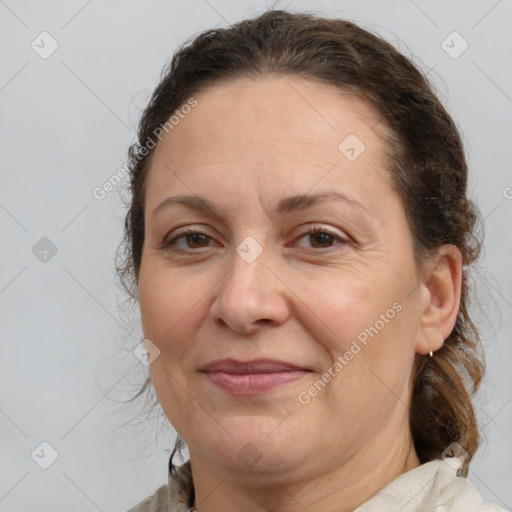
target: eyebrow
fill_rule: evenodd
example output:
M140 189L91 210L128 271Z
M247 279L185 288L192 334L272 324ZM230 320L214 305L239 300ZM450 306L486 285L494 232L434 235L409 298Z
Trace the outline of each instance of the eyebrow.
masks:
M280 215L307 209L317 204L321 201L334 200L344 202L353 207L373 217L367 208L361 203L354 198L340 192L330 191L320 193L296 195L281 199L274 211L275 214ZM214 203L206 199L196 195L179 195L169 197L164 200L153 210L152 215L154 215L164 207L173 204L177 204L182 205L190 209L220 217L220 213Z

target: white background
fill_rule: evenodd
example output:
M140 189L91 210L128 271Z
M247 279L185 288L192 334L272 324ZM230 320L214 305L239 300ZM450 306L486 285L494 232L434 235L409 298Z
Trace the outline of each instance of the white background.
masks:
M0 122L0 221L1 231L0 256L0 512L125 511L167 481L167 458L175 439L156 409L146 422L140 408L122 404L145 378L146 370L130 352L141 340L135 314L133 328L120 307L121 297L114 280L114 253L121 235L123 211L117 189L100 202L91 194L125 163L127 147L134 139L140 112L159 79L161 70L181 42L203 30L225 25L263 12L271 1L191 0L186 2L89 0L30 1L0 0ZM441 0L347 1L283 1L276 6L294 11L306 10L355 20L391 41L426 70L463 133L471 171L471 192L485 216L485 251L479 266L481 306L476 320L490 324L484 333L488 373L477 404L485 438L470 470L470 478L484 496L511 511L510 469L512 420L512 305L511 236L512 188L510 127L512 119L512 31L512 0L452 1ZM58 452L58 459L45 471L35 463L30 454L45 440ZM457 60L449 56L440 45L455 30L470 46ZM48 59L41 58L30 46L46 30L60 45ZM44 264L32 253L32 247L45 236L57 247L57 253Z

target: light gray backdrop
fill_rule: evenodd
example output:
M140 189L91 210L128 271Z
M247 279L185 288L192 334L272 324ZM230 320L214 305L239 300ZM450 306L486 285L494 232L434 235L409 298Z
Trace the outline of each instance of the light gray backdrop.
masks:
M139 408L126 408L121 404L145 377L146 369L127 348L138 343L139 329L126 338L126 318L117 307L120 300L113 278L113 256L120 237L123 211L116 189L98 201L92 193L125 163L127 146L133 141L140 112L160 76L160 71L180 42L204 29L221 26L261 13L272 2L223 0L164 1L64 0L45 1L0 0L0 103L1 107L0 272L1 357L0 365L0 510L6 512L123 511L166 482L169 451L174 437L155 413L147 422L140 421ZM484 284L480 316L492 325L484 333L489 371L477 404L486 439L472 466L471 478L483 495L511 511L512 497L510 470L512 419L512 314L511 230L512 188L510 127L512 118L512 2L508 0L455 1L439 0L347 1L283 1L276 6L354 19L391 41L427 71L463 133L472 173L471 190L485 217L486 249L479 268Z

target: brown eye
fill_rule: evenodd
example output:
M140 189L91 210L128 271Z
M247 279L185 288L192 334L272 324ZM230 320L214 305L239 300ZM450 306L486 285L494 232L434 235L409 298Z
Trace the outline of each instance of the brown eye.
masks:
M307 238L307 247L317 249L328 249L336 245L342 245L346 241L339 236L321 227L316 227L311 230L303 234L299 239L300 240ZM304 247L301 243L297 245Z
M192 233L192 234L185 235L185 238L186 242L190 248L199 247L205 247L204 242L208 240L208 238L210 238L203 234L196 233Z
M203 248L209 246L210 237L198 230L193 229L189 229L164 242L161 248L164 249L168 248L172 250L175 248L178 250L185 250ZM180 242L182 240L185 242Z
M334 239L333 235L323 232L316 232L309 235L309 240L313 246L318 247L314 244L319 244L321 247L318 248L324 248L331 245Z

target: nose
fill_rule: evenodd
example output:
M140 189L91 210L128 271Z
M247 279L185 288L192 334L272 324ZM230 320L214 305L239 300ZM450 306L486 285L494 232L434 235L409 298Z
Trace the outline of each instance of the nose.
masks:
M227 326L238 333L249 334L266 325L279 325L284 323L289 316L290 312L288 296L289 290L276 265L272 265L266 249L253 261L248 262L234 250L231 269L220 281L218 291L210 310L210 316L213 322L223 328Z

